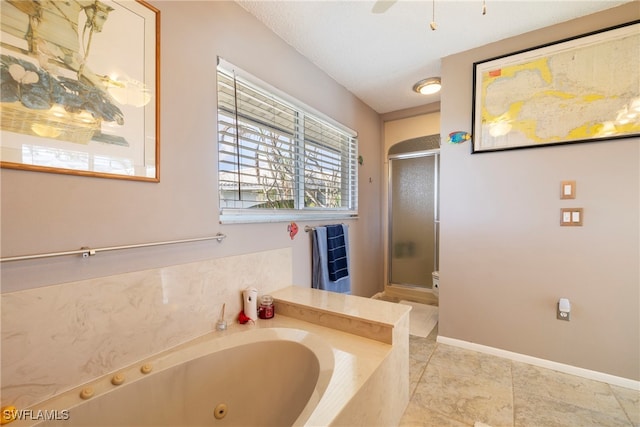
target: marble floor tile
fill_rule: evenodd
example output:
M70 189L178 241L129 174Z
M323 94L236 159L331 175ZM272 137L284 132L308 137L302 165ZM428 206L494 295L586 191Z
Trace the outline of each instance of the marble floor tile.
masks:
M399 427L466 427L468 424L446 417L436 412L425 410L420 404L415 402L412 400L409 404L399 423Z
M435 328L435 336L432 340L414 336L410 336L409 344L410 348L409 352L410 356L410 396L412 396L419 381L423 374L427 364L429 361L436 347L435 337L437 336L437 328Z
M426 338L410 337L411 389L410 402L400 422L400 427L450 427L473 426L477 422L496 427L563 427L567 426L592 427L640 427L640 391L623 388L522 363L437 343L437 330Z
M583 407L569 404L562 401L549 398L545 398L527 393L526 395L514 396L514 409L515 427L567 426L594 427L629 427L632 425L622 410L614 413L606 413Z
M548 399L599 412L617 414L623 412L622 408L608 384L522 363L513 362L513 379L514 395L522 397L534 395L544 399Z
M511 384L502 380L497 381L486 375L480 375L460 374L459 366L433 365L429 363L415 391L413 398L414 403L428 410L471 425L479 421L495 426L513 426L513 396Z
M426 367L426 361L421 361L414 358L410 356L409 365L409 381L410 387L409 392L409 396L412 396L416 388L419 381L423 374Z
M610 387L616 398L624 410L627 416L633 425L637 427L640 427L640 391L628 389L626 388L610 385Z
M423 338L417 336L409 335L410 354L410 358L425 364L428 362L432 354L436 347L437 329L437 325L431 333L429 337Z
M451 373L461 377L467 376L486 379L493 383L500 383L506 385L511 386L511 363L509 360L461 348L442 344L438 344L429 362L428 368L432 366L441 367Z

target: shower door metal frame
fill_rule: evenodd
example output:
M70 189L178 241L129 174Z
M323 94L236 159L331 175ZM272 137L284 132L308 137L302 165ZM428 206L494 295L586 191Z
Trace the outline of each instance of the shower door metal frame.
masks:
M438 271L439 267L439 225L440 221L439 212L439 185L440 149L425 150L389 155L388 156L388 198L387 202L388 210L388 237L387 276L387 281L389 286L401 286L413 289L425 289L415 284L405 283L394 283L392 279L393 232L393 201L393 160L398 160L434 156L434 225L434 271Z

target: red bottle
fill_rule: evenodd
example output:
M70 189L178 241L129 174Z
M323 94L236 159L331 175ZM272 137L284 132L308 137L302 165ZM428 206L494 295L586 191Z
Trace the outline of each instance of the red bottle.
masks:
M273 303L273 299L271 295L263 295L261 298L261 302L258 308L258 317L262 319L270 319L274 317L275 311Z

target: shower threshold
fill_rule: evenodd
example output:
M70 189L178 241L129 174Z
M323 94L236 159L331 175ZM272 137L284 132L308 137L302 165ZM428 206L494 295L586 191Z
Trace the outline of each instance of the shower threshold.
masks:
M395 284L390 284L385 286L385 290L373 296L372 298L377 299L394 302L398 302L401 300L405 300L432 305L438 305L438 297L432 293L431 288L410 286Z

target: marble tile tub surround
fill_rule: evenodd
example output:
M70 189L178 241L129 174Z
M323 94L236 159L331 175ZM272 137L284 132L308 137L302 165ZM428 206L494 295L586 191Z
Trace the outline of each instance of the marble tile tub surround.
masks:
M411 309L405 305L389 303L381 300L322 291L313 289L291 286L273 293L277 312L288 316L380 341L389 344L397 344L393 340L404 335L396 335L403 321L407 318Z
M253 324L249 323L244 325L233 323L224 331L213 331L162 353L157 354L119 370L130 383L140 378L140 365L147 364L153 367L152 375L172 366L176 362L189 360L209 351L222 348L232 340L237 344L253 341L258 333L260 338L277 336L307 344L319 339L330 347L332 352L331 362L325 361L325 367L331 367L330 377L324 394L315 396L315 406L302 417L296 425L312 427L325 426L352 426L356 425L385 427L396 425L407 404L397 405L393 399L384 399L402 385L408 392L407 381L391 365L395 350L392 345L277 314L272 320L259 319ZM112 390L111 375L106 375L41 403L29 409L35 411L56 408L70 408L82 402L79 396L81 390L88 385L96 391L92 399L100 399L101 395ZM16 427L25 427L35 425L29 420L15 422ZM140 408L125 405L118 411L135 412ZM263 333L259 330L266 328L271 331ZM314 336L307 338L307 332ZM75 418L71 410L71 419Z
M361 337L391 345L389 353L340 413L330 424L338 426L396 426L409 401L409 317L410 307L384 301L299 287L292 286L273 292L276 309L276 313L317 325L352 334L354 340Z
M292 284L292 248L287 248L203 261L2 294L1 299L2 344L1 353L2 406L13 405L23 408L144 358L210 332L221 312L222 305L226 303L226 320L231 321L242 308L241 290L254 285L261 295Z

